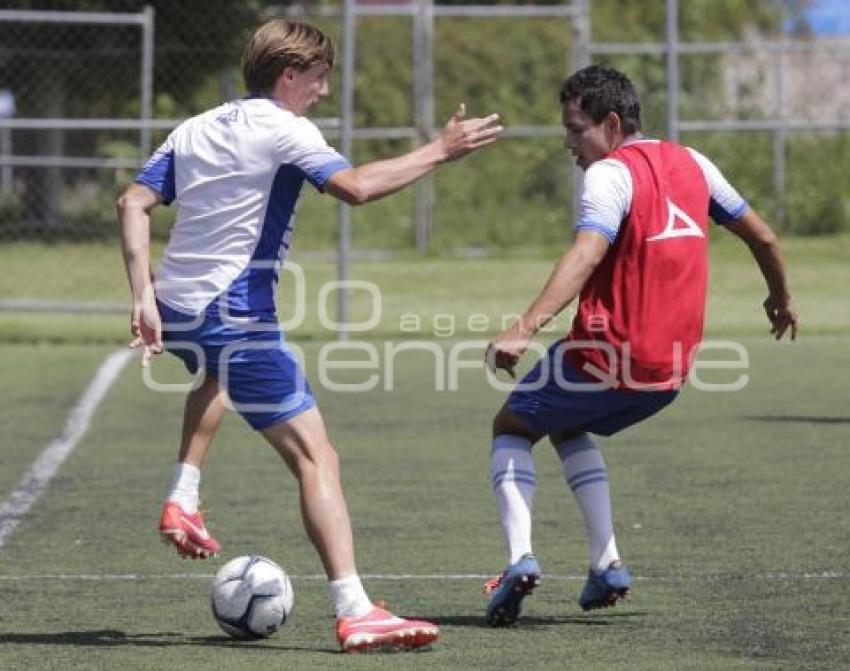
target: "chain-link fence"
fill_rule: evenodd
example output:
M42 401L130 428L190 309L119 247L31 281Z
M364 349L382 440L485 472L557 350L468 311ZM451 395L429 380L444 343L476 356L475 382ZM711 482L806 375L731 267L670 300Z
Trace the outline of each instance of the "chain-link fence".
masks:
M121 188L127 185L146 156L177 122L223 96L238 96L231 67L237 62L243 34L254 21L256 12L227 12L235 3L148 3L121 1L83 3L55 1L13 3L27 9L0 9L0 240L76 241L111 238L115 235L114 201ZM71 11L82 5L105 11ZM206 16L202 4L211 12Z
M4 239L33 238L51 241L70 235L106 236L115 226L107 220L117 186L138 163L141 147L150 146L149 131L140 132L122 119L98 122L96 118L133 115L138 119L144 105L150 110L150 75L152 46L145 52L144 46L153 28L153 14L149 11L135 14L63 13L32 11L5 11L0 14L0 125L0 225Z
M631 75L641 95L647 132L676 137L711 156L756 207L786 230L808 233L848 230L848 198L845 173L850 161L850 36L824 36L810 31L803 12L818 1L650 0L626 3L610 0L477 3L361 0L353 6L353 79L343 82L344 48L335 71L334 94L316 110L330 139L337 143L349 123L351 155L355 163L404 151L427 139L462 99L474 114L500 111L508 132L499 144L394 197L353 211L352 244L355 249L423 250L561 245L568 237L575 191L571 164L564 150L556 95L563 78L576 66L590 62L612 63ZM116 235L114 200L141 162L179 120L243 93L237 66L244 40L254 26L271 15L306 16L345 45L344 4L340 1L269 3L254 1L28 0L0 10L0 242L108 240ZM301 249L335 249L340 235L335 202L308 192L299 207L297 245ZM165 238L174 212L162 207L155 219L155 236ZM339 116L347 85L351 100L351 117Z

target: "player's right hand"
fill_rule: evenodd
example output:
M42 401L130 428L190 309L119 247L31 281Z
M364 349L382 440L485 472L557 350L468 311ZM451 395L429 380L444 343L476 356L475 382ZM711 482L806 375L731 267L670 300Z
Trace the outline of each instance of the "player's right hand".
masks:
M790 299L783 300L770 295L764 300L763 304L767 317L771 323L771 332L775 337L776 340L780 340L790 327L790 337L792 341L796 339L798 324L798 314Z
M485 356L485 363L494 375L498 369L505 370L512 378L516 378L515 368L529 345L529 338L519 335L516 324L499 335L489 343Z
M499 115L495 113L483 118L465 119L466 109L465 104L461 102L456 111L448 121L441 132L439 139L442 149L444 160L451 161L459 158L477 149L493 143L497 140L503 129L499 122Z
M147 368L153 355L159 354L163 352L161 319L156 304L153 289L149 287L141 300L134 300L131 316L130 330L134 338L127 344L131 348L141 348L142 354L142 366Z
M515 368L519 361L520 356L500 349L496 347L491 342L485 354L485 362L490 371L495 374L498 369L506 370L512 378L516 379Z

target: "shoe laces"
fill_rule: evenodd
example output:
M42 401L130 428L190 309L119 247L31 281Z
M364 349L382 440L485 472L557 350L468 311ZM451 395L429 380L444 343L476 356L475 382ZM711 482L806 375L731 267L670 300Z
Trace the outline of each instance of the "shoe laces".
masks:
M503 571L501 574L491 579L486 581L483 586L483 591L486 595L496 590L500 586L504 579L508 571Z

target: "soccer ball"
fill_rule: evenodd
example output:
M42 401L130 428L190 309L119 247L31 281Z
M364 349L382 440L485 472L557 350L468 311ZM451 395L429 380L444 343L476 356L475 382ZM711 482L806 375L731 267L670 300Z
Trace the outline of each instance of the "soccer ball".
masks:
M212 612L219 626L233 637L245 639L265 638L273 633L287 621L293 606L293 592L290 580L285 571L276 563L264 557L253 555L234 558L219 569L214 579L211 596Z

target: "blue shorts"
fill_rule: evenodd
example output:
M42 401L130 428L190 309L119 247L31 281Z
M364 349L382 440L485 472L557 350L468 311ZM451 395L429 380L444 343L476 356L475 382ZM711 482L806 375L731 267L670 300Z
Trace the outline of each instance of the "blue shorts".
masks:
M160 302L158 306L163 325L163 344L168 351L181 359L190 373L194 374L201 368L216 379L227 392L234 407L255 430L261 430L298 415L316 404L309 384L292 352L286 343L275 314L271 312L252 315L246 318L203 314L195 316L180 312Z
M605 436L612 435L655 414L674 400L678 394L678 390L660 391L638 391L611 389L592 389L600 385L580 374L570 366L563 355L562 341L554 343L508 397L508 406L511 411L531 426L545 434L568 430L584 431Z

